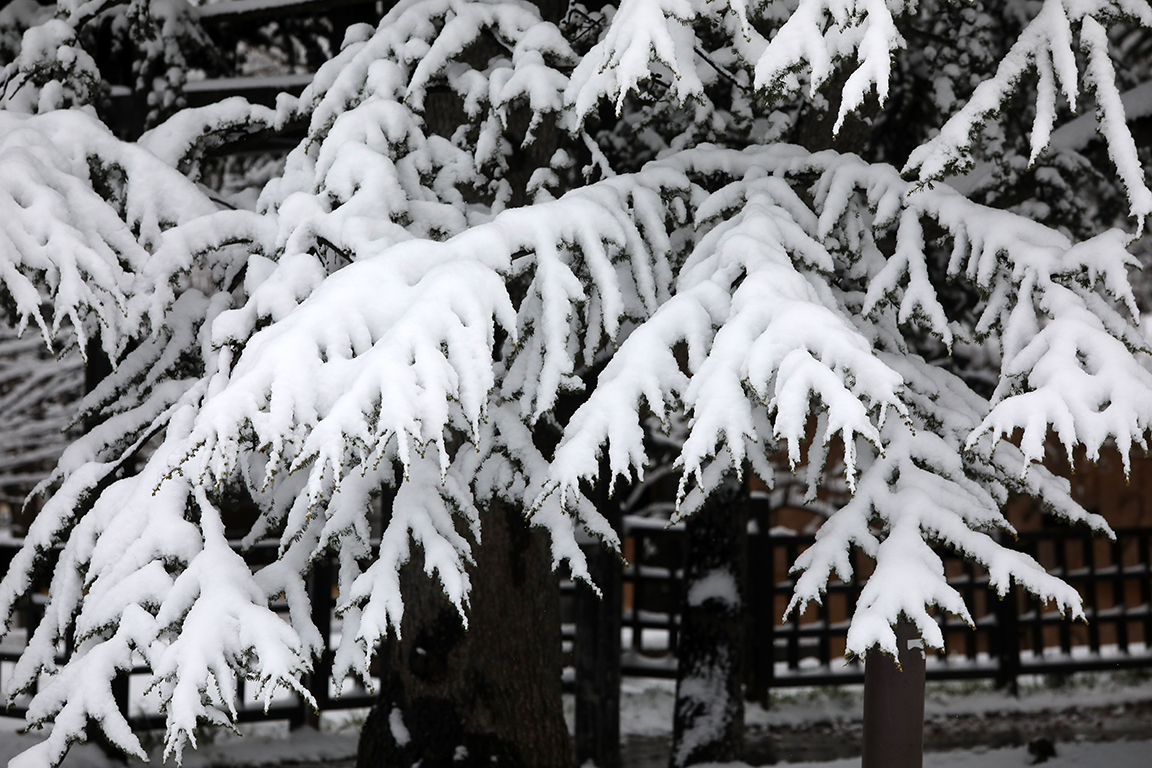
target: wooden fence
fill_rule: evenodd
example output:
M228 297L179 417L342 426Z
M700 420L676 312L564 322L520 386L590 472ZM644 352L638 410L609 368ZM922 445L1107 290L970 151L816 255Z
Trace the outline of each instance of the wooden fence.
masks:
M1024 533L1014 545L1081 591L1088 623L1072 623L1016 587L1002 599L989 589L986 572L953 556L944 558L949 581L963 596L975 621L974 630L955 617L939 615L947 652L929 657L929 679L991 679L1011 687L1020 675L1152 667L1152 529L1118 529L1115 542L1084 535L1072 529ZM848 624L871 563L866 557L854 555L855 581L831 584L824 604L785 620L782 614L793 589L788 567L814 540L814 536L757 528L753 521L748 538L746 598L746 681L749 698L762 699L775 687L861 683L863 666L843 658ZM622 636L621 674L636 677L674 677L682 601L683 531L659 521L633 518L623 522L629 562L622 572L622 606L618 630ZM321 563L311 576L312 618L333 649L341 625L333 610L335 601L331 564ZM47 596L41 589L20 607L16 630L0 647L0 687L5 683L29 633L39 622ZM352 688L337 698L329 680L331 649L305 684L323 712L371 705L371 697L364 689ZM266 717L260 704L247 700L241 688L239 720L278 719L297 725L316 722L317 714L295 696L286 694L274 701ZM147 676L142 668L120 684L117 695L135 728L157 727L162 719L139 696ZM256 547L245 555L254 569L272 560L273 545ZM19 543L0 540L0 572L6 568ZM564 627L565 646L571 651L577 627L570 621ZM568 584L562 588L570 617L574 592ZM19 704L3 713L22 718L25 708Z
M928 679L993 679L1010 687L1021 674L1063 674L1081 671L1152 667L1152 529L1119 529L1113 542L1078 530L1061 528L1025 533L1005 544L1030 554L1048 570L1076 588L1082 596L1087 622L1077 624L1016 586L1001 599L990 587L985 569L942 552L949 583L963 595L976 627L941 612L937 618L946 642L945 652L929 657ZM873 563L856 551L851 558L855 576L851 584L833 580L823 605L811 605L803 615L783 616L795 583L787 569L815 539L814 535L766 529L766 509L753 510L748 539L746 595L746 681L750 697L760 699L770 688L863 682L863 665L844 658L849 620ZM623 674L674 677L676 643L682 599L680 578L684 554L683 531L650 520L625 520L625 535L632 558L624 573Z

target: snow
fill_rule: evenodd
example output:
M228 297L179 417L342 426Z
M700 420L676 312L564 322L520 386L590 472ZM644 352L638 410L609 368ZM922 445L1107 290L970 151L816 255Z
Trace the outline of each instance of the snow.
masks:
M1113 768L1141 768L1147 764L1148 749L1152 749L1152 741L1077 744L1058 744L1057 755L1042 763L1053 768L1095 768L1101 765L1107 765ZM925 754L924 768L1016 768L1033 763L1027 747L961 750L952 752ZM836 761L788 763L795 768L856 768L860 765L858 757ZM718 764L712 764L707 768L718 768Z
M966 683L929 683L925 717L929 723L943 723L956 717L995 718L1001 715L1051 713L1058 727L1060 712L1116 709L1152 700L1150 684L1117 676L1081 674L1058 689L1049 688L1041 679L1022 677L1020 698L1008 697L986 685ZM289 731L284 723L239 725L241 736L222 730L206 736L198 751L185 756L185 764L197 768L212 766L263 766L318 762L338 762L354 758L363 711L326 713L319 731L308 728ZM861 717L862 691L859 686L776 690L770 710L751 703L745 713L746 726L754 731L810 728L830 723L858 723ZM626 755L645 755L638 745L656 742L667 744L675 699L675 683L669 680L626 678L621 685L621 735ZM1070 766L1114 765L1118 768L1143 768L1152 741L1081 742L1056 740L1057 757L1045 765ZM991 748L976 745L969 748L926 753L925 766L980 768L987 765L1015 768L1029 763L1027 747ZM0 717L0 765L42 737L14 732L15 720ZM113 768L117 764L92 744L76 745L62 764L67 768ZM859 765L859 758L814 762L785 762L797 768L846 768ZM566 694L566 708L571 728L572 698ZM150 748L154 761L159 759L158 745ZM641 761L629 768L647 768L649 764Z
M1062 125L1051 134L1051 145L1054 150L1066 150L1081 151L1087 148L1089 144L1099 136L1098 122L1095 114L1083 114ZM1131 121L1152 115L1152 82L1142 84L1120 94L1123 112L1127 120Z
M731 722L736 709L726 688L733 664L730 648L721 646L706 660L699 660L692 670L680 676L677 687L676 705L685 725L673 745L673 753L670 764L674 766L688 766L694 753L725 738L726 728Z
M1039 678L1022 677L1020 697L1007 696L982 683L928 683L926 720L930 728L946 734L952 722L967 718L974 723L963 732L978 742L965 748L926 752L925 766L957 766L979 768L987 764L1016 768L1031 762L1026 746L999 749L978 743L982 735L992 731L980 724L1005 717L1022 716L1021 729L1029 717L1036 717L1055 742L1059 765L1093 766L1109 764L1106 759L1126 768L1145 765L1150 741L1082 742L1070 729L1062 731L1062 718L1089 711L1105 719L1129 706L1146 704L1152 697L1147 680L1138 681L1121 676L1079 674L1055 690ZM752 703L746 707L747 745L762 737L792 733L802 750L805 739L856 739L862 716L862 686L776 689L769 710ZM676 696L673 682L633 679L624 681L621 703L621 727L626 756L634 755L640 767L656 763L645 762L643 745L666 737ZM859 766L859 757L824 761L794 761L783 750L775 755L783 765L828 768Z
M1016 5L1021 32L982 79L960 68L935 89L951 117L923 130L903 172L885 163L777 142L804 101L826 105L836 71L844 75L835 129L874 92L881 103L894 86L893 59L914 54L895 22L917 4L888 0L809 0L755 7L742 1L622 0L579 45L527 3L404 0L374 29L359 25L300 93L264 110L239 99L173 114L135 143L119 141L94 115L100 76L84 48L86 12L26 18L12 30L0 119L0 282L20 329L101 348L117 369L82 402L79 418L101 424L73 442L42 486L49 495L0 590L3 623L48 551L60 544L45 617L13 673L12 696L52 673L30 701L31 721L57 723L50 739L19 760L52 766L93 720L127 752L146 752L111 702L110 679L142 659L166 714L165 755L179 760L202 722L230 722L241 679L267 700L301 686L323 644L303 586L312 561L338 551L338 608L343 618L335 672L369 681L372 650L403 618L399 571L418 545L427 569L466 619L474 547L482 541L479 507L496 499L516 505L550 536L554 564L586 579L585 533L619 550L619 539L588 492L603 481L638 480L665 454L680 478L675 521L693 513L726 477L751 472L771 486L782 454L813 497L830 481L853 492L801 558L791 612L823 599L830 578L849 578L853 547L876 561L851 622L847 650L895 649L891 627L902 615L917 623L931 647L943 644L933 608L968 616L929 541L983 564L1000 594L1019 583L1074 618L1082 615L1080 594L996 538L1014 533L1001 512L1011 494L1031 495L1066 520L1109 534L1107 522L1077 505L1067 483L1044 466L1051 433L1065 452L1145 449L1152 424L1152 375L1136 318L1128 247L1152 206L1118 86L1109 31L1121 12L1150 25L1152 9L1134 0L1056 0ZM1128 201L1129 220L1075 222L1040 198L998 210L936 182L977 162L1041 163L1063 103L1076 107L1086 86L1116 171L1100 180ZM205 155L238 134L301 123L308 132L249 210L227 210L194 181ZM145 45L139 77L159 122L186 80L184 48L196 36L185 5L153 2L129 20ZM228 545L224 515L230 497L251 499L258 517L244 540L277 545L275 562L254 572ZM603 102L645 136L629 155L589 134ZM989 345L986 391L935 360L974 343ZM395 501L374 558L367 515L382 487ZM1013 139L999 115L1034 87L1026 134ZM460 126L436 126L436 98L458 99ZM701 583L691 600L731 597L731 583ZM76 654L56 670L56 645L77 632ZM961 312L939 286L950 280L972 299ZM539 148L547 159L531 170L516 165ZM1084 209L1116 209L1106 192Z
M922 181L941 179L951 173L971 169L974 139L987 119L999 113L1028 69L1035 68L1037 75L1036 114L1031 135L1031 163L1051 141L1057 86L1072 110L1076 109L1080 83L1073 45L1073 25L1080 23L1079 45L1088 53L1089 62L1084 77L1094 93L1102 134L1125 189L1138 229L1152 202L1152 191L1148 190L1125 120L1123 103L1109 57L1109 44L1105 30L1107 13L1118 9L1147 23L1150 12L1146 3L1077 2L1046 0L1000 62L995 76L980 83L966 104L948 120L936 137L914 149L905 166L904 173L917 173Z
M186 756L184 764L192 768L291 765L295 763L336 762L353 759L358 736L351 734L334 737L304 730L293 732L288 738L248 736L238 740L227 740L203 745L197 753ZM1057 756L1044 764L1055 768L1095 768L1103 764L1117 768L1145 768L1152 741L1117 741L1119 742L1056 743ZM1027 746L1010 748L977 748L925 754L924 765L928 768L1019 768L1030 763ZM63 764L64 768L114 768L118 763L104 755L95 745L75 746ZM797 768L859 768L859 757L830 761L781 763ZM9 758L17 749L26 748L31 741L28 737L5 733L0 748L0 762ZM744 763L734 763L729 766L744 766Z
M739 597L739 590L733 573L728 569L716 569L709 572L697 580L693 581L687 595L687 606L703 606L708 600L715 600L731 608L738 608L740 604Z
M602 99L614 100L617 114L621 113L626 97L650 76L650 64L658 63L668 69L676 98L681 101L703 94L703 84L699 78L692 45L693 35L683 21L692 18L694 10L686 0L627 0L621 3L604 38L581 61L573 75L565 100L575 105L576 115L581 122Z
M205 78L187 83L184 91L188 93L242 93L247 90L270 90L290 93L301 90L309 85L313 79L312 74L290 74L225 78Z
M1099 127L1108 148L1109 154L1126 189L1130 203L1132 217L1140 223L1152 212L1152 192L1146 185L1144 172L1133 137L1127 128L1123 103L1114 83L1116 79L1109 52L1109 43L1106 28L1093 18L1088 17L1083 20L1081 36L1082 43L1089 53L1087 76L1097 94Z
M213 766L250 767L349 760L355 758L359 724L357 720L329 720L320 731L306 727L289 732L283 724L273 726L257 725L240 725L238 734L223 732L207 735L196 752L185 755L183 764L192 768L209 768ZM112 768L123 764L108 756L94 744L81 744L73 747L62 765L66 768ZM9 764L19 751L27 749L41 739L35 734L18 734L9 730L11 719L0 719L0 764ZM151 734L150 763L160 764L162 755L156 736Z
M809 95L815 97L820 87L832 76L834 60L850 51L855 54L856 66L842 87L840 107L832 133L838 133L847 115L860 107L869 91L874 87L881 104L887 99L892 55L906 43L899 33L889 3L860 0L846 3L835 0L801 0L790 17L765 47L755 66L755 86L773 91L795 90L796 79L788 74L802 64L810 68ZM749 30L743 28L742 33L750 36Z
M404 723L402 713L400 709L394 707L389 714L389 726L391 734L395 742L398 747L403 747L409 743L411 739L410 734Z

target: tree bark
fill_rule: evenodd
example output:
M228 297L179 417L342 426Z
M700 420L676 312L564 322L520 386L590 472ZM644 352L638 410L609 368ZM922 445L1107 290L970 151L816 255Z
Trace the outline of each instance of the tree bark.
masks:
M677 650L678 667L671 768L679 768L704 762L731 762L740 759L743 745L744 713L742 684L743 650L743 602L746 538L742 484L728 479L686 525L687 551L680 637Z
M575 743L576 765L582 766L590 762L598 768L621 768L620 738L621 634L623 591L622 563L618 555L598 543L586 549L589 573L601 592L599 596L587 584L577 583L575 605L576 632L573 650L573 662L575 669ZM621 529L620 507L609 499L602 483L598 490L600 510L617 530Z
M496 501L482 512L483 543L475 548L475 565L469 569L472 587L467 630L437 584L423 572L422 557L416 555L400 574L405 606L401 637L385 643L380 699L370 712L360 737L357 768L408 768L419 763L422 768L569 768L573 756L561 704L561 656L558 582L551 570L550 550L542 532L530 530L519 511Z
M371 711L360 736L357 768L470 768L570 768L574 756L562 709L559 590L545 533L530 530L520 511L496 501L482 512L482 542L474 549L476 564L468 569L472 584L467 630L439 587L423 570L422 557L416 555L400 574L405 606L400 638L388 641L381 653L383 667L380 698ZM523 106L511 114L508 137L514 147L508 173L513 206L530 202L527 187L534 169L547 166L561 138L555 125L539 126L534 144L520 148L529 121ZM459 95L433 86L426 97L424 117L429 131L449 138L467 120ZM482 69L493 55L508 55L493 36L479 40L463 57ZM558 22L566 10L568 0L536 0L543 19Z
M898 649L898 659L885 655L876 649L869 651L866 661L865 676L862 768L923 768L923 727L925 700L925 654L923 641L914 625L902 622L895 626Z

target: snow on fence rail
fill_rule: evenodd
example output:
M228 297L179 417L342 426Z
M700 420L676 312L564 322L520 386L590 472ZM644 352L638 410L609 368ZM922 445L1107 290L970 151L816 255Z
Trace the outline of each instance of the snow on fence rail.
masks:
M948 652L929 659L928 676L933 679L990 678L1011 685L1019 674L1057 673L1152 666L1152 528L1118 529L1115 542L1063 530L1022 533L1015 545L1076 587L1083 597L1088 624L1075 624L1044 608L1022 590L1012 590L1002 600L988 589L987 573L955 557L945 559L949 582L962 593L977 624L973 630L954 617L939 616ZM841 684L863 681L863 666L843 658L848 622L871 565L866 557L854 556L855 581L831 583L825 603L802 616L781 618L793 586L787 567L815 540L812 534L794 534L752 523L748 537L746 599L746 683L758 699L775 687ZM629 517L622 526L630 561L623 573L623 610L619 618L622 641L621 670L626 677L673 677L683 595L680 583L684 556L683 527ZM313 618L333 649L341 626L334 614L333 572L330 563L318 562L310 584ZM318 714L296 696L285 693L274 701L267 714L240 689L239 721L286 720L293 725L317 722ZM362 689L347 689L338 698L329 680L331 650L305 684L316 699L320 712L370 706L373 697ZM143 729L161 726L159 711L143 693L147 677L143 668L119 682L118 699L134 727ZM17 629L0 644L0 689L22 650L24 639L41 618L46 595L37 591L19 609ZM258 545L244 554L254 569L272 561L274 545ZM0 538L0 572L5 570L20 541ZM0 715L21 718L26 711L20 702ZM565 644L570 650L576 626L565 624ZM766 509L753 509L752 520L764 521Z

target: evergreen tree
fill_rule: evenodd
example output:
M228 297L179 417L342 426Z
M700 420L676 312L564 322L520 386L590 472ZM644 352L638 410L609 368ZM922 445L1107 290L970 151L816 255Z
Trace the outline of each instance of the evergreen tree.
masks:
M238 100L176 112L133 143L115 138L93 108L105 82L81 33L88 3L29 24L7 73L0 124L0 276L12 315L51 341L66 330L116 364L81 406L95 427L72 444L43 488L49 495L0 588L0 616L7 617L51 547L61 545L45 617L16 668L10 697L52 672L33 698L28 719L56 727L19 765L56 765L91 722L126 753L144 754L111 698L111 680L139 654L152 671L167 719L166 754L179 760L198 724L230 722L238 678L298 690L324 645L311 617L303 580L318 557L336 556L343 629L333 674L368 679L373 652L430 594L464 622L485 578L515 578L517 556L588 576L576 532L583 527L617 549L617 536L592 499L595 486L641 475L650 458L645 423L687 413L678 518L693 514L731 477L753 472L771 486L775 451L805 467L813 493L831 468L854 492L801 558L793 611L822 596L831 575L851 579L851 547L876 560L848 632L848 652L895 651L894 623L912 621L933 648L944 644L931 609L969 615L931 546L940 544L984 565L1001 595L1016 582L1078 617L1077 591L996 540L1009 492L1031 494L1068 521L1108 531L1041 462L1049 433L1067 450L1143 447L1152 418L1152 378L1129 279L1130 245L1152 207L1137 148L1127 125L1109 35L1152 26L1152 9L1142 0L1011 1L999 9L926 0L802 0L762 4L627 0L599 11L510 1L401 0L376 27L354 26L302 95L263 109ZM304 122L308 133L250 210L227 208L195 181L204 152L244 134ZM1102 174L1072 149L1051 155L1058 172L1041 172L1062 110L1080 108L1085 85L1114 168ZM484 740L465 722L459 743L429 758L533 764L529 730ZM221 508L239 496L260 510L244 542L279 541L277 560L254 574L228 543ZM1075 191L1070 174L1093 172L1102 192L1062 208L1049 200ZM390 510L377 552L369 544L368 509L382 487ZM405 693L384 717L397 747L415 687L400 674ZM974 32L951 50L930 42L954 13ZM980 344L992 385L984 391L956 357ZM896 97L916 129L885 138L884 105ZM406 665L419 650L406 629L392 652ZM933 82L935 99L916 112L910 102L921 82ZM53 658L61 638L76 650L60 669ZM520 576L540 581L547 569L525 563ZM538 743L560 744L554 717ZM285 622L270 607L281 595L291 609ZM489 540L517 548L502 560ZM528 523L548 536L534 545Z

